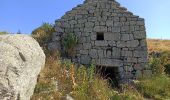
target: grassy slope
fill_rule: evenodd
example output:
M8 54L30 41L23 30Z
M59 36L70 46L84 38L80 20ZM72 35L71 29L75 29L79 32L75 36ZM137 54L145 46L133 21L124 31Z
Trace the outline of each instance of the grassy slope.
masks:
M147 39L148 47L149 52L156 51L154 52L166 51L170 51L170 40L166 40L154 39Z

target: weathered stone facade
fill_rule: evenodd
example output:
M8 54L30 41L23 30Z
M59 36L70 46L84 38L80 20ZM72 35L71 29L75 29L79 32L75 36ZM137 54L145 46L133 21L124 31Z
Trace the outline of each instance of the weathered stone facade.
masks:
M72 61L78 63L87 65L93 62L97 66L118 67L119 74L121 79L132 79L137 77L141 75L147 61L147 51L146 34L144 22L144 19L137 16L130 12L125 8L120 6L120 4L114 0L85 0L84 4L79 5L66 13L61 19L57 20L55 25L56 33L53 34L53 38L51 43L49 44L49 48L53 49L57 49L63 51L63 47L61 42L65 34L71 33L75 33L79 40L75 50L77 51L74 57L72 57Z

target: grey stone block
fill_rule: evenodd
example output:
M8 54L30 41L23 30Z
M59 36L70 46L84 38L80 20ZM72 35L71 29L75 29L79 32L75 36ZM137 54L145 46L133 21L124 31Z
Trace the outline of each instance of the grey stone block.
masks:
M90 57L93 58L98 58L98 54L96 49L91 49L89 53Z
M80 63L83 64L90 64L91 60L91 58L87 55L81 55L80 59Z

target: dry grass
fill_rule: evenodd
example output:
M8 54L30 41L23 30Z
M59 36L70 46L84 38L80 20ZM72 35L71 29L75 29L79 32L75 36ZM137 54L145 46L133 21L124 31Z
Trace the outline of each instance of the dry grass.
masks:
M170 40L166 40L156 39L147 39L148 48L149 52L153 52L152 51L156 52L169 51L170 51Z
M93 67L95 66L91 65L90 67L80 66L78 67L73 64L69 62L64 62L57 59L59 58L48 57L46 61L46 65L45 67L40 74L38 80L38 82L34 91L34 95L32 96L31 100L65 100L67 95L73 96L72 97L76 100L132 100L130 99L137 100L143 100L142 94L141 96L136 90L135 92L132 88L130 91L129 87L127 90L129 91L119 92L115 89L111 88L110 84L109 84L107 79L102 78L99 74L95 74Z
M140 80L140 81L137 86L138 86L138 89L141 94L142 94L146 97L150 98L154 98L156 100L169 100L170 98L170 78L165 75L157 75L159 76L155 76L153 77Z
M84 66L80 66L78 67L73 64L69 62L64 62L59 60L58 55L59 54L52 54L57 56L53 57L47 57L46 61L46 65L39 76L38 81L38 82L35 89L34 94L31 99L32 100L64 100L66 99L66 95L70 95L72 97L76 100L144 100L143 94L145 96L147 96L153 98L164 99L169 98L169 86L169 80L166 76L162 78L156 77L149 79L140 80L140 84L137 84L138 88L129 86L128 85L123 86L124 89L120 91L120 90L115 89L111 88L109 84L107 79L102 78L99 74L95 74L94 72L93 65L88 68ZM150 52L153 51L170 51L170 40L153 40L149 39L147 40L148 44L148 48ZM157 92L161 90L163 92Z

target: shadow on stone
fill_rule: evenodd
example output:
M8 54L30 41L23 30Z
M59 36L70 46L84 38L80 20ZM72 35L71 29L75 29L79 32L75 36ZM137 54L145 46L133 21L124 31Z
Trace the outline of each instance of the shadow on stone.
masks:
M119 83L119 79L118 68L116 67L112 67L100 66L96 66L96 72L99 73L100 73L101 77L102 77L109 80L109 82L113 88L118 88Z

